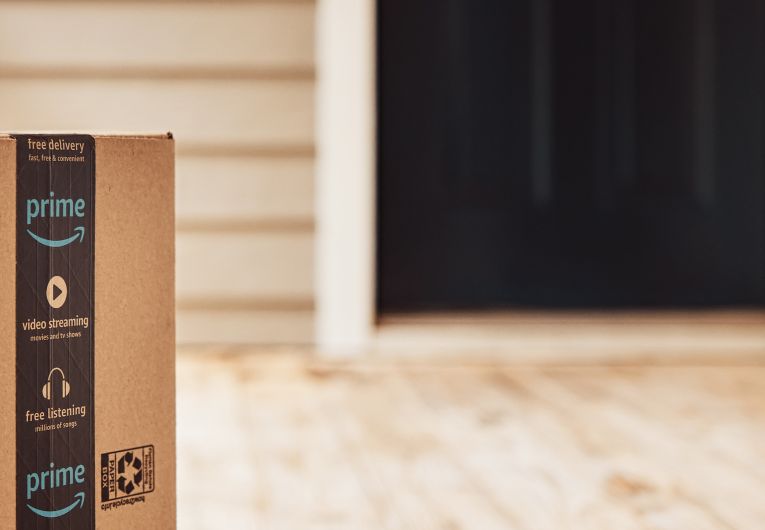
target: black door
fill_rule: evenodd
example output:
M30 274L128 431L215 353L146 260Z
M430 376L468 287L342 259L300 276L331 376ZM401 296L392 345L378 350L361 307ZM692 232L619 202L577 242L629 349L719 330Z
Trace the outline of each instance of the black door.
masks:
M765 115L763 111L765 0L385 0L379 2L379 74L378 289L380 310L528 307L548 308L753 306L765 304Z

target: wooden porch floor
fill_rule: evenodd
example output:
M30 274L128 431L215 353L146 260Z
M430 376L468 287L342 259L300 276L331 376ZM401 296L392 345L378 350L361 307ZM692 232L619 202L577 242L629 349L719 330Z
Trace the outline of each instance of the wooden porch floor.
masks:
M371 360L355 363L325 363L291 352L207 351L181 351L178 367L179 529L365 529L680 530L762 530L765 519L765 366L526 367L453 361L447 363Z

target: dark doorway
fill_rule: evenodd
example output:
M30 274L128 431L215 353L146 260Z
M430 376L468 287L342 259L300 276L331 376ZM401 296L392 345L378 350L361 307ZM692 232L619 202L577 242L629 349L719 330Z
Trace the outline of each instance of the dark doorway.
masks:
M765 115L763 111L765 0L385 0L379 2L379 70L378 295L380 311L509 308L667 308L765 305Z

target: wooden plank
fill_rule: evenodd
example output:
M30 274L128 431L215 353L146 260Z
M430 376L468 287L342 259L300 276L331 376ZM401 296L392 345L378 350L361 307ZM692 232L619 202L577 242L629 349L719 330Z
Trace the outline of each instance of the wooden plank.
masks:
M261 81L239 80L230 81L138 80L25 80L1 79L0 84L0 113L5 130L167 131L172 130L181 150L184 145L213 145L228 148L239 145L290 146L313 145L314 123L313 83L301 81Z
M186 299L226 299L244 301L260 298L270 300L298 301L313 300L313 235L309 233L253 233L181 233L177 235L177 296L180 302Z
M226 529L378 530L362 489L356 481L355 470L346 457L344 447L337 443L336 435L324 419L324 411L330 404L332 387L298 384L291 376L296 368L293 355L259 355L269 359L257 367L263 370L260 386L242 385L242 380L259 376L239 364L236 371L221 371L217 365L204 363L206 348L195 347L190 349L189 363L179 362L178 377L186 384L178 406L179 428L184 434L179 441L178 451L183 461L193 458L194 464L178 470L184 494L180 499L179 528L218 528L221 513L226 513ZM205 476L216 476L223 487L207 488L196 479ZM194 420L195 415L215 418L215 430ZM237 433L224 439L217 439L216 433ZM215 440L215 451L209 450L211 438ZM304 475L313 478L310 484L303 482ZM221 453L238 457L221 459ZM261 399L268 405L263 407L256 405ZM273 378L274 371L284 375Z
M598 435L603 442L599 448L600 457L619 461L612 471L616 477L636 477L631 480L643 484L642 489L665 496L656 507L657 511L665 511L675 519L677 528L746 528L749 520L765 518L765 511L756 492L762 489L763 481L755 466L748 466L742 469L709 451L709 436L720 418L717 414L705 418L703 412L688 413L694 409L682 405L681 396L694 390L682 371L664 372L661 383L674 397L661 403L672 411L672 420L668 423L653 415L647 415L621 399L618 393L621 385L612 380L598 392L574 390L567 384L568 377L555 373L534 379L533 385L515 378L512 385L522 386L532 393L544 396L545 405L575 426L587 422L589 435ZM753 423L736 424L734 429L723 423L724 436L732 441L752 436L762 439L760 429ZM692 400L694 408L707 401L700 411L708 407L716 408L732 397L731 393L725 393L726 398L718 400L715 393L705 389ZM641 385L641 400L651 399L652 389L650 385ZM739 506L747 506L749 514L745 515L731 506L729 498L735 498ZM677 431L697 431L688 441L677 436ZM690 380L699 380L699 370L695 370ZM758 451L748 462L757 461ZM743 412L740 406L735 408L734 414ZM693 524L683 519L697 519ZM745 451L746 444L739 446Z
M310 3L274 2L252 3L188 3L179 8L178 4L118 2L89 3L77 2L29 2L12 1L0 3L0 69L46 71L89 70L98 69L108 71L118 68L122 70L163 69L179 70L214 69L312 70L314 62L314 6ZM30 40L30 31L33 27L34 38Z
M338 431L349 434L357 430L362 434L355 443L367 447L375 447L381 437L390 445L378 453L369 451L366 456L370 461L360 463L372 472L365 479L376 482L387 476L388 482L382 496L372 500L389 509L378 510L387 514L386 526L393 528L478 528L490 530L534 528L517 525L517 518L509 508L496 504L494 493L481 488L472 472L464 466L463 447L456 448L448 441L457 442L459 426L451 423L452 410L430 411L415 397L413 386L398 374L388 374L373 381L358 381L357 387L365 386L364 392L348 392L345 403L331 414L339 418L345 416L346 425L337 422ZM416 497L418 507L430 515L426 518L416 511L407 513L391 503L390 491L400 488L399 494L405 497ZM449 430L441 429L440 423L450 423ZM408 504L399 497L402 509Z
M453 529L484 528L552 530L568 529L759 530L764 516L760 494L765 468L762 447L765 420L763 366L737 367L524 368L494 367L476 368L468 356L462 365L436 362L415 365L371 357L347 361L322 361L297 348L182 348L178 372L180 442L178 467L187 480L179 480L179 519L189 526L214 526L215 513L231 513L250 527L285 528ZM243 455L236 466L221 463L209 450L211 443L227 453ZM213 492L203 486L210 483L222 485Z
M234 310L214 310L180 309L177 313L177 340L180 344L307 344L313 341L313 327L314 315L312 311L278 310L269 310L265 309L248 311Z
M281 158L267 159L251 157L209 157L181 156L177 159L176 174L176 214L179 224L245 220L299 221L312 220L314 213L314 164L311 158Z

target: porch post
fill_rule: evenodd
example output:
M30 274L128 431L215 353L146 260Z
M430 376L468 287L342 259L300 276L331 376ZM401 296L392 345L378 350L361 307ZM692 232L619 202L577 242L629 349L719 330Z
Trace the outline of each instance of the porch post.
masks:
M320 352L327 355L361 354L373 334L375 315L375 241L376 219L375 196L376 152L376 0L317 0L317 137L316 280L316 337Z

